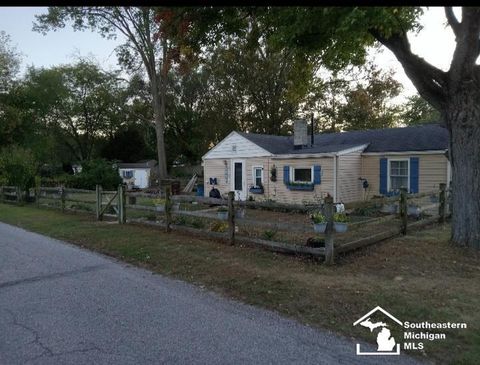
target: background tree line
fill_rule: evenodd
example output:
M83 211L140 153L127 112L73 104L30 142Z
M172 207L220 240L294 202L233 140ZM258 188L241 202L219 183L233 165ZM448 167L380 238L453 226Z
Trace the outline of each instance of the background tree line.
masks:
M389 127L436 120L435 111L417 95L402 106L394 105L390 101L401 93L401 88L391 71L382 71L371 62L365 67L354 67L329 74L318 57L301 55L287 47L280 47L264 36L274 30L268 29L255 17L248 17L241 32L228 32L215 42L206 43L200 53L179 40L172 11L168 23L161 24L167 17L164 9L160 21L153 18L160 10L150 9L153 24L142 30L154 38L159 27L164 27L173 52L164 77L164 125L165 153L168 167L175 163L196 164L207 150L233 130L272 134L291 134L291 121L300 116L309 116L313 113L318 121L317 132ZM69 64L46 68L29 68L23 76L18 74L21 58L6 34L2 32L0 116L0 144L4 149L14 145L31 151L42 176L52 176L69 171L70 164L81 164L94 159L102 159L130 162L158 157L158 134L150 77L142 65L142 58L131 44L133 37L117 51L123 70L105 70L93 60L79 59ZM76 8L55 15L64 18L70 15L83 18L93 7L76 14ZM53 21L50 17L39 21L46 27ZM153 49L155 57L162 49L162 45ZM111 8L107 14L119 17Z

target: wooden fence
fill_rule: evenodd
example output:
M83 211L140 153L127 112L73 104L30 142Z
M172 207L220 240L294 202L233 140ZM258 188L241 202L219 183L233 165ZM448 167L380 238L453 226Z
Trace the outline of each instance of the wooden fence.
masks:
M98 221L105 217L117 219L120 224L129 223L154 225L169 232L173 230L223 240L232 245L239 242L261 247L278 252L313 256L319 258L323 257L327 264L333 264L338 254L376 243L424 226L436 222L444 222L447 216L448 200L450 196L446 190L445 184L441 184L438 193L438 215L416 222L407 222L409 202L427 196L422 194L408 195L406 190L402 190L399 196L381 199L383 203L399 203L399 214L353 223L350 226L373 224L383 220L389 228L361 237L353 237L348 242L343 242L335 231L333 217L335 210L333 199L329 197L324 199L322 209L327 219L327 228L323 235L325 247L311 247L306 245L282 242L237 233L239 225L248 225L252 227L272 227L271 222L242 217L238 212L242 209L261 209L287 211L302 213L321 208L317 205L296 205L292 206L270 202L234 202L234 193L230 192L227 199L219 199L200 197L189 195L172 195L167 186L161 199L159 194L151 194L143 192L126 192L123 186L119 185L117 190L104 190L98 184L95 190L73 189L61 187L37 187L27 193L22 193L18 188L11 186L0 187L0 202L22 204L27 201L26 196L31 197L37 206L52 206L63 211L88 211L95 214ZM175 217L184 217L199 218L226 224L226 229L219 232L208 231L199 227L189 227L176 223ZM226 206L227 210L226 218L220 218L210 212L218 206ZM192 204L201 205L202 209L195 211L179 210L179 204ZM163 217L163 221L146 220L143 214L150 214ZM294 223L287 228L290 232L302 231ZM156 204L155 200L162 200L161 204Z

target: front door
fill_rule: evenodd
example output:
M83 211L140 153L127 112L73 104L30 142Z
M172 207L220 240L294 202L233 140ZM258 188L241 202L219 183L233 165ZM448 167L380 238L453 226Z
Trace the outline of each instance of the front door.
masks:
M235 200L246 200L246 186L245 165L245 161L241 160L232 160L232 189L235 193Z

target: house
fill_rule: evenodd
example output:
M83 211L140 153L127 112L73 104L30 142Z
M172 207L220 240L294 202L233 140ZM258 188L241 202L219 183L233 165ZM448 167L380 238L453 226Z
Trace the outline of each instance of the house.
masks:
M205 196L209 196L209 191L213 185L223 194L232 190L236 192L236 199L245 200L251 196L256 200L264 200L268 199L284 203L300 203L316 201L328 193L333 197L335 202L349 202L365 200L374 196L395 194L401 186L405 186L410 193L420 193L438 190L440 182L449 184L451 171L449 162L446 156L449 137L447 130L436 123L402 128L382 129L308 135L307 121L299 120L294 122L294 136L279 136L237 132L232 132L202 157L204 170Z
M150 187L150 179L152 170L157 164L157 160L146 160L144 161L140 161L136 163L118 163L117 165L119 173L122 178L124 183L130 188L139 188L141 189Z

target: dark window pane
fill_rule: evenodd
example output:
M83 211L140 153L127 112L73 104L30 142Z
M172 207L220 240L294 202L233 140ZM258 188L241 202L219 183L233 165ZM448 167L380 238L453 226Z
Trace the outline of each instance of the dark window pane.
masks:
M294 181L297 182L311 182L311 169L309 168L305 168L307 169L294 169Z

